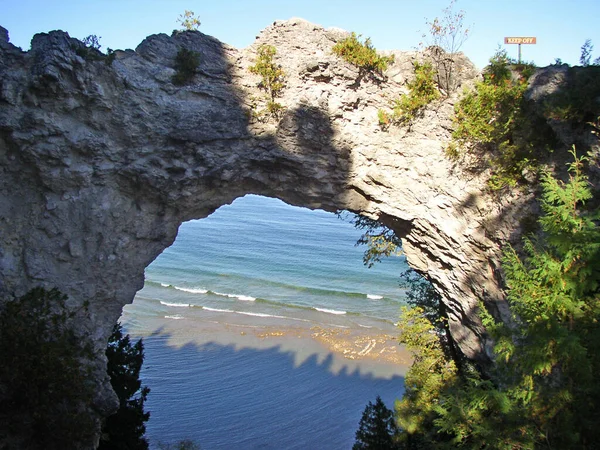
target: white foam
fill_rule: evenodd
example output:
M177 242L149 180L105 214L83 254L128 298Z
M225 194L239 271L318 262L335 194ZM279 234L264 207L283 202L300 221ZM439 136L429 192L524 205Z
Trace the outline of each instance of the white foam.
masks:
M379 295L367 294L367 298L371 300L379 300L383 299L383 296Z
M190 293L199 294L204 294L208 293L208 290L204 289L192 288L184 288L176 286L173 286L175 289L186 292Z
M161 286L164 287L169 287L172 285L164 283L160 283Z
M168 316L163 316L168 319L172 319L177 320L184 319L184 317L177 315L172 316L170 315L166 315Z
M236 312L231 310L225 309L220 309L203 306L202 309L207 311L216 312L226 312L231 313Z
M334 310L332 309L320 308L315 307L314 309L320 312L322 312L337 315L345 315L346 313L346 311Z
M191 305L190 304L178 303L170 303L162 301L160 301L161 304L166 306L175 307L191 307Z
M267 313L250 312L242 311L238 311L226 309L220 309L203 306L202 309L207 311L214 312L233 313L241 315L251 316L265 318L273 318L298 321L309 322L311 321L304 319L284 316L267 314Z
M242 311L234 311L235 313L243 315L253 316L267 318L273 318L289 320L306 322L310 322L310 320L306 319L290 317L286 316L274 315L263 313L244 312Z
M213 293L216 295L231 298L235 298L242 301L254 301L257 299L255 298L250 296L235 294L231 294L215 292Z
M267 317L276 318L287 319L287 317L282 316L272 315L264 313L256 313L248 312L236 311L236 313L243 315L253 316L257 317L261 317L265 318Z

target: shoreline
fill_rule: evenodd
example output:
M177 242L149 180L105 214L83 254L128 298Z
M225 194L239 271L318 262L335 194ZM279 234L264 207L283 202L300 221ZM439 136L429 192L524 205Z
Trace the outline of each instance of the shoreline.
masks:
M385 330L378 328L350 328L311 323L306 325L266 324L261 320L230 322L175 316L155 317L140 317L125 310L120 319L126 331L136 338L147 339L157 337L165 338L169 346L180 347L191 344L199 347L212 343L233 347L238 350L245 349L264 349L278 347L280 351L294 353L297 366L310 357L317 355L320 359L331 357L333 361L332 371L336 372L343 369L370 373L374 376L389 377L395 375L404 375L412 363L412 358L409 352L398 343L397 335L392 334L395 328Z

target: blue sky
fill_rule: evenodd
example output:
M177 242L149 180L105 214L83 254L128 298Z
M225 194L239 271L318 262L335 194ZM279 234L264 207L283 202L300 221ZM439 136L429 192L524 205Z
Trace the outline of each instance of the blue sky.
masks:
M109 47L115 49L135 48L148 34L169 33L179 27L175 19L186 9L194 11L202 20L201 31L239 48L249 46L260 31L275 20L300 17L326 27L335 26L370 37L377 48L409 50L417 46L426 27L425 20L441 15L449 0L228 0L195 1L189 0L0 0L0 25L8 29L12 44L28 49L31 38L35 33L61 29L80 39L91 34L101 36L102 49ZM536 36L538 44L523 46L523 59L535 61L539 65L551 64L556 57L571 64L578 64L581 46L588 37L595 43L594 59L600 55L600 0L458 0L456 10L463 9L466 14L465 24L472 25L472 34L461 49L482 69L505 36ZM508 45L509 55L517 57L517 45Z

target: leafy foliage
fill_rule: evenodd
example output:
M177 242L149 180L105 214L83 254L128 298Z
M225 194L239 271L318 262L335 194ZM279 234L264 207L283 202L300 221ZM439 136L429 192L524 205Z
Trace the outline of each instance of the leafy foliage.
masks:
M464 26L465 12L461 10L457 12L453 11L457 0L451 0L449 6L443 10L443 15L425 23L429 29L427 33L423 34L423 41L419 46L428 48L433 59L435 71L437 78L438 86L448 93L454 92L458 86L455 70L455 56L468 38L470 34L470 30Z
M106 65L111 66L114 61L116 58L116 53L113 49L109 48L107 48L107 55L105 61Z
M441 355L430 338L431 334L418 310L404 319L403 331L410 334L403 340L418 350L415 365L406 376L410 388L397 409L403 431L425 441L436 442L436 448L454 447L511 449L520 448L594 448L600 437L600 387L594 378L600 368L600 231L598 211L581 209L591 197L590 189L582 170L583 158L577 158L574 153L575 160L570 166L570 179L566 184L545 173L542 183L544 191L542 202L544 214L540 221L544 239L525 239L526 258L521 259L514 249L508 248L505 253L504 268L509 289L508 298L515 324L509 326L497 322L482 308L482 321L496 342L497 363L491 379L485 379L475 371L467 371L459 377L440 363ZM430 363L424 369L421 365L423 360Z
M453 138L461 146L483 144L483 145L500 144L510 140L515 122L520 119L522 97L526 86L525 80L520 79L516 84L512 80L511 72L508 66L509 62L503 50L490 60L490 68L484 77L484 81L477 84L475 93L469 93L457 104L455 120L457 127L453 134Z
M191 31L198 30L201 24L199 16L195 16L193 11L185 10L183 14L178 17L177 22L181 25L181 29Z
M172 80L173 84L180 86L187 84L192 80L200 63L200 53L181 47L179 50L175 58L175 63L174 67L176 71L175 75L173 75Z
M101 37L94 35L89 35L82 40L83 46L74 47L75 53L79 56L87 61L95 61L104 60L107 66L111 66L116 57L115 51L108 47L105 55L100 51L101 47L100 41Z
M380 396L377 396L375 404L369 402L364 411L359 424L359 429L356 431L355 440L352 450L393 450L397 448L395 440L398 430L396 425L393 411L387 408L383 402Z
M285 72L283 71L282 67L274 62L274 57L277 53L275 47L270 45L263 45L258 49L257 58L254 65L249 68L250 72L261 76L259 87L266 91L267 97L266 114L278 118L284 107L275 101L283 89L284 85Z
M403 283L408 289L406 294L407 298L407 302L410 306L420 308L423 317L431 324L440 344L446 358L453 361L458 369L462 370L466 364L465 358L453 339L449 328L447 307L443 302L441 297L433 285L422 277L412 269L409 269L400 276Z
M444 390L448 385L452 385L457 377L457 368L453 361L447 359L434 326L424 315L425 311L420 307L409 308L403 307L399 323L400 341L413 355L414 362L405 377L405 392L403 398L396 402L397 421L402 431L401 435L401 442L408 442L417 440L423 443L436 441L434 437L426 435L433 427L433 421L436 416L436 409Z
M144 358L142 339L132 344L128 335L123 335L122 326L117 322L109 339L106 354L108 361L107 367L112 386L119 399L119 408L116 413L107 418L104 428L99 450L108 450L112 449L125 450L148 450L148 441L143 437L145 433L145 424L151 415L144 411L144 404L150 389L142 386L139 377Z
M513 186L523 179L523 173L536 170L536 162L540 149L546 149L551 132L545 133L539 129L546 130L547 126L542 118L530 113L525 102L524 94L527 87L527 81L534 68L528 64L514 65L503 50L498 50L490 60L490 65L486 68L483 81L476 83L474 91L467 92L455 106L453 141L455 145L452 149L452 157L456 157L459 150L479 153L487 159L493 173L489 183L491 188L496 190L508 185Z
M95 35L90 35L85 38L82 41L86 47L95 49L96 50L100 50L101 46L99 40L102 38Z
M96 35L89 35L82 40L83 46L75 48L75 53L87 61L94 61L102 59L106 57L100 51L101 46L100 41L101 38Z
M380 262L383 257L398 256L402 254L401 249L401 241L390 228L383 226L376 220L363 216L354 214L349 221L357 228L365 231L355 245L367 245L367 249L363 256L363 263L371 268L375 263Z
M250 72L261 76L260 87L266 91L270 99L273 100L278 96L283 88L283 79L285 75L281 67L275 63L273 59L277 52L275 47L270 45L262 45L258 50L257 55L257 59L254 65L249 68Z
M520 319L520 327L510 331L502 330L512 338L506 345L501 339L497 351L507 369L520 374L520 385L531 386L527 399L531 409L532 418L544 432L539 438L554 442L556 447L573 448L581 443L597 441L600 436L596 426L590 424L600 422L600 390L594 378L600 367L600 330L597 323L600 317L600 228L597 223L599 213L582 211L581 206L592 197L587 178L582 172L583 160L576 157L573 150L575 160L570 166L571 175L568 183L563 183L546 174L543 179L542 207L545 212L539 223L546 234L545 242L525 240L528 258L522 261L512 249L506 250L505 267L509 288L509 299L514 315ZM516 351L515 342L521 344ZM560 431L570 430L569 434Z
M440 95L434 80L435 73L431 64L415 62L413 65L414 68L415 78L407 84L409 91L408 95L404 95L399 99L394 102L393 111L391 116L380 110L378 114L380 125L387 126L391 123L408 123L414 120L423 111L424 107L433 101L438 99Z
M94 384L90 381L91 375L90 361L94 358L92 345L76 334L72 325L78 314L86 314L87 304L80 311L71 310L67 305L67 297L55 289L34 288L19 299L6 302L0 314L0 423L7 436L29 436L29 442L22 443L23 448L61 449L74 447L79 443L89 442L96 429L96 424L87 410L94 397Z
M354 65L363 71L368 72L374 72L380 74L387 70L388 64L394 63L394 56L379 56L368 37L363 43L360 38L362 36L352 32L350 36L336 43L332 50L335 54L341 57L348 62Z
M591 39L586 39L585 43L582 45L581 49L580 62L581 66L586 67L590 65L591 56L593 51L593 45Z

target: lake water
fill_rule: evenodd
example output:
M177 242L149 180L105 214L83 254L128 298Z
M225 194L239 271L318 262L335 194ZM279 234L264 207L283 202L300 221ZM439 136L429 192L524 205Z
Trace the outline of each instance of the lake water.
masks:
M362 264L363 249L353 245L362 233L333 214L290 206L278 200L249 195L217 210L207 218L182 224L176 241L146 269L146 283L131 305L126 306L121 320L130 335L144 337L146 361L141 378L152 389L146 405L151 414L146 433L154 449L159 441L170 443L186 438L195 440L204 449L350 449L363 408L379 394L390 407L403 391L403 375L408 361L396 353L394 322L405 299L405 289L399 285L399 274L407 268L404 258L391 258L369 269Z

